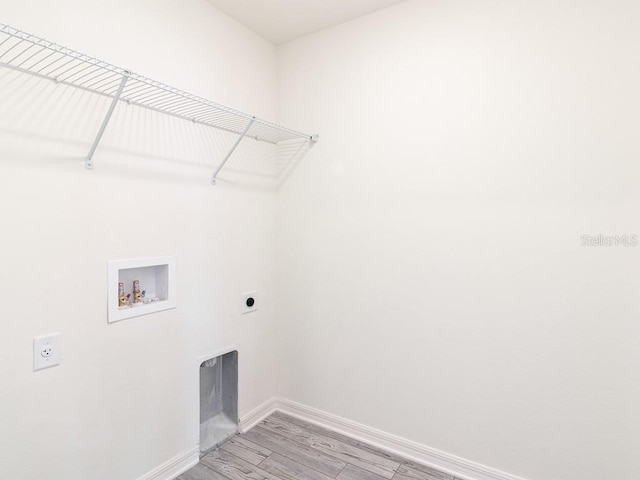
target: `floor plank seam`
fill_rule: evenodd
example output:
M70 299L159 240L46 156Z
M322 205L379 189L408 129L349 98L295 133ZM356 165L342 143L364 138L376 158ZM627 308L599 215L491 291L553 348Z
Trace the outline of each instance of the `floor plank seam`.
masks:
M339 474L342 474L349 464L347 463L341 470L334 478L338 479L337 478L341 475Z
M279 452L275 452L288 459L294 462L305 466L321 474L331 477L331 475L325 472L319 470L309 465L304 464L300 463L300 459L292 458L288 455L281 451ZM338 462L339 460L332 456L324 453L319 450L296 441L293 442L297 443L301 447L308 447L313 449L314 451L331 458ZM269 435L275 438L281 438L287 440L292 440L280 435L275 433L269 432ZM338 477L346 467L349 463L345 462L345 466L341 468L337 475L333 476L334 479ZM268 448L264 445L260 445L266 448Z
M207 465L201 462L199 464L206 468L207 469L218 474L219 475L221 475L230 480L231 480L230 478L222 473L217 471L213 469ZM217 448L216 450L213 451L217 451Z
M306 465L301 463L297 460L286 455L282 453L276 452L274 452L292 461L293 462L297 463L317 472L328 477L330 477L331 476L326 473L321 471L309 465ZM336 476L337 477L332 477L334 478L338 477ZM345 468L344 466L343 469Z

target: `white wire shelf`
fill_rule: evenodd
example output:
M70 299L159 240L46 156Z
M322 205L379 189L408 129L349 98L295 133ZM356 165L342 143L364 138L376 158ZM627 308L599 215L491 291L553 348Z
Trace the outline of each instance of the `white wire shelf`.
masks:
M86 158L85 165L87 169L93 169L93 156L118 102L122 102L239 135L237 140L213 174L212 181L214 185L218 174L244 137L279 146L278 158L291 155L291 161L299 161L318 140L318 135L310 135L291 129L175 88L49 41L0 23L0 66L113 99L110 107Z

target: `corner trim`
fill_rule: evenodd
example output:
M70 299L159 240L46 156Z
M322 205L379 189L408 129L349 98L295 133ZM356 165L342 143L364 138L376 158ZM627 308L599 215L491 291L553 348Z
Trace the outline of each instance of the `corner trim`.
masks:
M185 452L181 453L140 477L136 480L172 480L199 463L199 446L197 445Z
M261 412L266 412L263 417L258 415L258 409L254 410L251 425L247 427L245 431L261 421L272 413L266 407L266 403L273 404L273 409L345 435L404 458L442 471L464 480L524 480L523 478L462 458L374 428L349 420L327 412L286 399L278 398L272 399L261 406Z
M270 415L276 411L276 407L278 400L275 396L260 405L240 418L240 432L244 433L265 419Z

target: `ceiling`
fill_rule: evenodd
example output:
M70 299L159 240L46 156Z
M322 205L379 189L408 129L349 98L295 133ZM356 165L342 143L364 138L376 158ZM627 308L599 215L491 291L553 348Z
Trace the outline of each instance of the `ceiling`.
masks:
M395 4L400 3L405 0L206 0L217 8L254 31L274 44L278 45L323 29L328 28Z

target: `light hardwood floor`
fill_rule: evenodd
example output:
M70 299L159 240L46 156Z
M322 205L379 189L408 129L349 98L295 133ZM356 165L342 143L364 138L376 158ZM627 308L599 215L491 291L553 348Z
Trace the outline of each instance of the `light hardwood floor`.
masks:
M387 453L343 435L280 413L275 413L246 433L235 437L220 448L200 459L200 464L180 476L177 480L458 480L451 476Z

